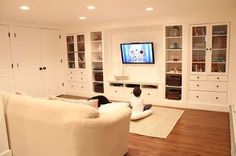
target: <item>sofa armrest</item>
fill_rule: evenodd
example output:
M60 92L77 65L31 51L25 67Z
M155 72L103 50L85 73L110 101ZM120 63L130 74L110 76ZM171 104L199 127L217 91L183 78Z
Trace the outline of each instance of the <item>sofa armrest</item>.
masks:
M75 122L72 121L67 123L67 126L69 123L69 127L73 128L73 136L75 145L78 150L76 153L77 155L96 156L121 156L125 154L128 150L128 140L129 130L131 111L129 108L122 108L110 113L105 113L100 114L99 118L89 119L85 119L79 120Z

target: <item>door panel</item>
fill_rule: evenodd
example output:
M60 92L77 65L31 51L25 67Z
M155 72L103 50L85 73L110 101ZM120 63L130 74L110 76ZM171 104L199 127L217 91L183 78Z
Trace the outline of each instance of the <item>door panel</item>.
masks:
M0 64L0 90L9 91L14 91L13 74L11 66L12 60L11 62L12 57L11 59L10 42L10 40L8 34L9 31L7 26L0 26L0 59L1 57Z

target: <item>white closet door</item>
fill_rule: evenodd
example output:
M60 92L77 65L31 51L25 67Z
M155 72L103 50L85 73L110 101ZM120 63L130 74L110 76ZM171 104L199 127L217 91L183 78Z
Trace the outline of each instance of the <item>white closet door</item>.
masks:
M38 69L42 66L41 60L40 45L40 34L39 29L34 28L22 27L14 27L13 30L14 33L13 36L12 48L14 64L15 68L14 67L15 79L15 86L17 91L25 92L26 93L33 96L41 96L42 92L42 71Z
M43 29L40 30L42 37L41 47L42 53L42 57L43 67L45 67L43 71L44 95L44 96L53 95L57 95L62 94L62 84L63 76L62 71L63 73L62 66L60 58L61 60L60 42L59 33L57 30Z
M6 26L0 25L0 90L9 91L14 91L13 74L11 66L12 61L10 47L10 39L8 35L9 29L8 31L8 26Z

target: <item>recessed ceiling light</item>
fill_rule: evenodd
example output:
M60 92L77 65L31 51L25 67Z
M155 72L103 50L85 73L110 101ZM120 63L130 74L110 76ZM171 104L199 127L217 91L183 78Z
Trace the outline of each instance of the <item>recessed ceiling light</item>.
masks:
M149 11L153 11L155 9L151 7L148 7L144 10Z
M82 16L78 18L81 20L85 20L86 18L87 17Z
M91 5L87 6L87 9L92 10L96 9L95 8L95 6Z
M30 7L25 5L23 5L19 7L21 8L19 9L24 10L30 10Z

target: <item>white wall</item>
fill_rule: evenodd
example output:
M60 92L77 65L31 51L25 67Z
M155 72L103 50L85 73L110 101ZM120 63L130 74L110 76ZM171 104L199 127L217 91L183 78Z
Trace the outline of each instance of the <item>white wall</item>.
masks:
M156 83L158 81L164 81L162 78L162 73L164 73L164 63L163 40L163 26L159 25L160 26L146 27L137 27L125 29L114 29L110 31L110 47L108 51L110 58L108 59L110 68L109 77L110 80L114 80L114 75L126 75L129 77L129 81L137 82L141 81L142 82ZM122 64L120 48L120 44L123 43L129 43L132 42L153 42L154 44L154 50L155 64L147 64L149 65L144 64L140 65L141 64Z

